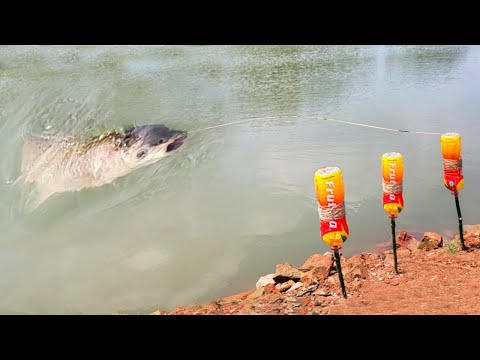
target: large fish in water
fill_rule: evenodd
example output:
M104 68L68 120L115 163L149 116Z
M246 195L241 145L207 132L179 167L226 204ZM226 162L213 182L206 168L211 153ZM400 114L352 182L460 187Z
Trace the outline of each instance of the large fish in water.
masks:
M26 211L32 211L56 193L78 191L85 188L102 186L130 173L139 168L153 163L169 155L181 146L187 137L187 132L170 129L163 125L146 125L129 129L123 132L110 132L96 137L85 143L75 142L63 139L49 139L29 137L25 139L22 154L21 176L19 180L25 185L31 184L33 189L28 198Z

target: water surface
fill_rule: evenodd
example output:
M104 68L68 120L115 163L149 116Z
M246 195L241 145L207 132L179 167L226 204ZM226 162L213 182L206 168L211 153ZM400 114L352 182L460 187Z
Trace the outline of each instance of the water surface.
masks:
M390 225L381 203L381 154L392 151L403 153L405 166L404 189L405 210L397 218L397 228L418 232L430 230L445 234L458 232L454 200L443 184L439 136L399 133L303 118L250 122L194 133L174 155L102 187L55 196L30 216L22 213L20 190L14 183L19 174L22 136L27 133L43 135L84 135L127 126L157 123L189 131L255 117L290 114L328 117L390 128L437 132L455 131L462 134L465 185L459 196L465 224L480 223L476 210L480 172L479 154L480 76L480 50L476 46L0 46L0 154L0 313L59 314L107 314L119 311L141 313L158 308L170 310L179 305L198 303L252 288L259 276L272 272L276 264L287 261L298 267L312 254L330 251L319 237L319 224L312 175L320 166L339 166L344 173L347 219L351 233L342 250L347 257L374 248L376 244L390 240Z

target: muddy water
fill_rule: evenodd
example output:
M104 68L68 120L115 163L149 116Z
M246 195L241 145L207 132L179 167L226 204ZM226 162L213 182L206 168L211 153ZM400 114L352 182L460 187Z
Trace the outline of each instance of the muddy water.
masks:
M273 271L275 264L286 261L298 266L311 254L330 250L319 238L318 216L313 187L313 172L322 166L340 166L344 175L346 207L350 236L342 249L347 257L391 239L389 221L381 206L381 154L396 150L404 155L404 210L396 221L398 229L452 233L458 231L454 200L443 185L439 136L399 133L303 118L249 122L193 133L174 155L102 187L54 196L32 214L23 214L21 188L14 183L20 173L20 155L24 135L70 136L91 134L127 126L157 123L189 131L249 118L289 114L323 116L384 127L437 132L455 131L462 134L465 185L459 196L465 224L480 222L475 213L479 198L476 186L480 180L479 106L480 54L478 47L452 46L10 46L0 46L0 54L0 224L0 313L58 314L131 312L141 313L158 308L169 310L178 305L195 303L250 289L259 276Z

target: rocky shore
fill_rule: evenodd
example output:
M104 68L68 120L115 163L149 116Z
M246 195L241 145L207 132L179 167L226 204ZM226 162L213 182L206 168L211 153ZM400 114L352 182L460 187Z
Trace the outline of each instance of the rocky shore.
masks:
M400 231L396 237L399 274L395 274L392 246L391 242L378 245L376 252L362 253L347 259L341 255L341 266L348 298L343 297L332 253L314 254L307 259L303 265L297 268L287 263L277 265L275 271L259 278L254 288L249 291L223 298L205 304L179 307L170 313L158 309L151 315L274 315L383 314L480 314L480 225L465 225L464 238L467 250L461 250L458 233L453 239L445 239L440 235L433 232L426 232L420 240L405 231Z

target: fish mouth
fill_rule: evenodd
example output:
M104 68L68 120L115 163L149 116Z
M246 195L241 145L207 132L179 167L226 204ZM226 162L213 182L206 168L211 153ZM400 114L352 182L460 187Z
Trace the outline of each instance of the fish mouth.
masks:
M167 153L173 151L177 149L182 145L184 141L187 137L187 133L180 133L172 138L173 141L168 145L166 151Z

